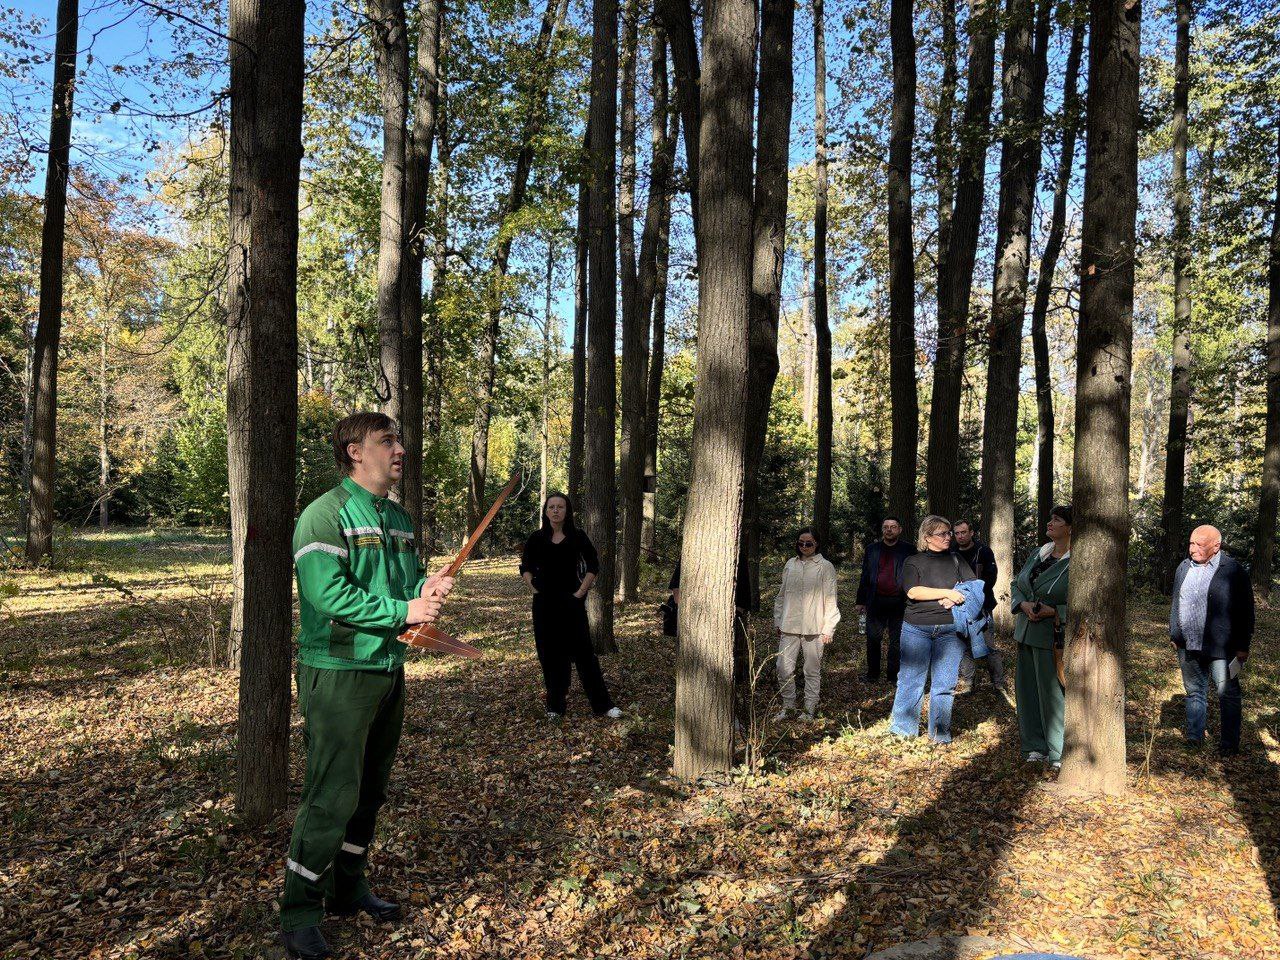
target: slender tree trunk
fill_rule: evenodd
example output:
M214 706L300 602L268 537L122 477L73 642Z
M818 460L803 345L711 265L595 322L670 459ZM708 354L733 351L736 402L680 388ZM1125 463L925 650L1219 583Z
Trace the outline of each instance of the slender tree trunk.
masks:
M541 368L540 473L539 502L545 503L548 493L549 455L549 395L552 364L551 360L552 348L552 304L554 273L554 238L549 236L547 248Z
M700 133L702 109L700 62L690 0L655 0L655 13L665 29L670 46L675 75L676 92L683 124L687 174L696 247L699 242Z
M659 230L652 319L652 341L647 390L646 441L645 471L647 480L644 501L644 524L642 532L642 552L656 563L656 534L659 433L662 385L665 354L665 324L669 254L670 195L664 203ZM678 134L679 121L673 117L670 140L673 145Z
M1192 0L1176 0L1176 31L1172 131L1173 163L1171 188L1173 196L1173 257L1174 305L1171 383L1162 516L1161 588L1167 593L1171 591L1174 571L1185 551L1183 517L1189 405L1191 393L1190 381L1192 357L1190 343L1191 303L1190 280L1188 275L1191 205L1187 178L1188 112L1192 8Z
M618 555L618 601L625 603L635 600L638 585L645 406L644 393L647 368L647 318L640 318L635 233L636 147L636 63L638 52L638 0L624 0L620 53L621 112L619 135L621 170L618 206L621 297L621 373L620 502L621 524Z
M985 192L985 163L989 143L994 76L995 27L998 11L995 0L974 0L969 21L968 88L961 127L956 198L943 285L938 292L938 338L929 426L927 486L929 512L954 518L959 505L959 482L961 474L959 461L960 411L972 285Z
M747 399L749 317L752 239L752 114L756 15L753 0L719 0L708 8L703 29L704 61L699 198L702 237L700 254L697 375L689 489L682 552L682 596L677 667L674 769L677 776L689 780L729 771L733 757L734 589L744 476L744 410Z
M109 329L107 324L103 321L99 345L99 384L100 388L98 436L99 452L99 496L98 509L99 527L104 532L108 529L109 523L110 480L109 423L110 393L107 358Z
M513 172L511 186L500 216L500 237L490 270L488 283L487 322L481 345L476 408L474 412L468 500L468 530L475 528L487 507L485 489L500 322L506 296L506 279L514 235L506 226L523 208L534 156L535 144L545 122L553 62L551 56L555 37L564 19L568 0L548 0L535 46L534 62L543 66L533 79L530 100L532 108L526 118L521 138L521 146Z
M615 363L617 250L615 134L617 129L618 54L618 0L594 0L589 126L592 176L589 194L589 290L587 339L588 365L584 427L583 524L599 553L600 571L594 588L588 595L588 611L594 646L599 653L614 652L613 615L615 524L614 454L616 387Z
M403 269L405 246L404 204L409 76L408 36L404 0L369 0L368 13L371 23L381 96L383 148L378 266L377 271L377 306L380 352L378 392L382 411L397 422L401 420L405 342L403 334L401 305L405 284Z
M1277 515L1280 510L1280 141L1277 145L1277 180L1270 239L1269 262L1269 303L1267 337L1267 378L1265 440L1252 574L1255 588L1265 603L1269 602L1272 592Z
M35 337L24 323L24 331L28 338L25 349L22 439L22 460L18 525L19 535L25 540L28 535L30 516L30 496L32 473L35 391L36 387L34 376Z
M586 403L587 343L589 293L589 253L590 237L589 202L589 177L584 177L578 185L577 218L575 237L575 283L574 332L572 362L572 404L568 467L568 494L576 502L580 502L582 494L582 482L585 459L584 444L584 430ZM591 146L591 130L588 122L584 150L589 153Z
M232 182L249 188L247 235L247 269L232 276L240 288L227 297L238 313L228 317L229 347L242 352L228 364L228 393L237 395L236 411L246 419L236 436L245 446L233 452L241 459L246 494L239 528L249 532L243 539L243 587L236 601L242 606L243 641L240 651L237 808L251 822L263 822L285 805L287 781L288 731L291 704L292 616L291 528L296 507L294 457L297 433L297 258L299 177L301 142L305 6L304 0L233 0L230 10L233 114L233 125ZM247 98L236 111L236 98Z
M1128 497L1130 400L1139 115L1140 4L1131 0L1090 0L1090 41L1080 316L1078 342L1073 493L1075 516L1066 659L1066 735L1060 783L1068 789L1116 794L1125 790L1124 666L1127 631L1127 576L1130 518Z
M1064 79L1062 140L1049 230L1039 266L1032 311L1031 328L1034 359L1038 421L1036 505L1038 538L1043 539L1053 504L1055 475L1054 454L1056 431L1047 329L1046 325L1054 277L1064 238L1067 202L1070 186L1076 142L1082 116L1077 88L1086 22L1082 14L1074 16Z
M1046 59L1051 8L1049 0L1007 0L1003 66L1003 136L986 399L984 405L982 460L982 515L997 567L994 619L996 630L1009 637L1014 627L1010 602L1016 529L1014 511L1020 375L1035 191L1040 166L1044 93L1047 71L1040 66L1042 53Z
M915 273L912 201L912 145L915 132L916 90L916 50L913 29L913 0L891 0L890 28L893 63L893 95L888 174L888 224L890 307L890 376L892 445L889 508L909 530L912 526L916 496L916 473L919 432L918 394L916 381L915 298Z
M439 46L444 4L441 0L424 0L416 50L414 116L407 152L404 185L404 226L403 287L400 294L402 354L401 441L406 450L401 485L401 500L413 520L415 543L426 561L423 521L424 390L423 377L423 264L427 243L427 209L433 149L439 102Z
M752 233L752 285L750 307L750 363L748 393L742 547L747 554L753 609L759 606L760 531L758 494L760 465L764 457L772 394L779 368L778 337L782 278L785 254L791 114L794 91L794 3L790 0L763 0L761 7L761 29L756 142L757 146Z
M815 203L814 230L814 323L817 352L816 376L817 386L817 447L814 492L813 524L822 544L829 543L832 488L832 350L828 308L827 251L828 183L826 132L826 67L824 19L824 0L813 0L815 67Z
M449 201L449 175L451 156L448 119L448 88L445 73L447 34L441 13L439 67L437 75L438 118L436 126L439 157L436 167L435 234L433 238L430 298L428 315L430 325L426 333L426 376L424 394L424 459L429 458L430 468L423 471L423 527L422 550L424 560L434 555L441 542L438 522L440 455L442 416L444 335L441 313L441 298L446 288L448 271Z
M63 254L65 238L66 197L74 100L79 18L77 0L58 0L49 147L45 188L45 217L42 230L39 303L33 367L32 462L28 500L29 510L25 560L33 565L52 555L56 467L57 381L63 300Z
M958 80L957 59L956 0L940 0L942 74L937 114L934 127L935 161L935 174L937 185L937 270L936 297L940 300L947 281L947 265L949 261L955 188L955 171L956 153L954 133L954 113Z

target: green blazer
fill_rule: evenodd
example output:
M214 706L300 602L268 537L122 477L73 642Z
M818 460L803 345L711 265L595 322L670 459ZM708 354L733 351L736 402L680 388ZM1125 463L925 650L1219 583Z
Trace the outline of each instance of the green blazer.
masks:
M1032 622L1020 608L1021 603L1039 601L1057 608L1060 620L1065 622L1069 583L1070 552L1042 573L1033 588L1030 577L1035 566L1052 548L1052 544L1047 544L1032 552L1012 585L1012 603L1015 613L1015 639L1018 643L1045 649L1053 649L1053 618Z

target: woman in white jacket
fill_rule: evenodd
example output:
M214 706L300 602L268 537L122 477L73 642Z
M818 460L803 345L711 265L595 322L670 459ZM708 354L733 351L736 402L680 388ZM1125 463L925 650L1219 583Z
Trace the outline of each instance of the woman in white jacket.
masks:
M805 717L812 720L816 714L820 690L821 662L825 645L831 642L840 617L837 601L837 581L834 565L822 556L816 533L810 528L804 528L797 536L797 556L787 560L774 606L774 619L779 638L777 673L783 709L776 719L786 720L796 709L795 667L798 656L803 650Z

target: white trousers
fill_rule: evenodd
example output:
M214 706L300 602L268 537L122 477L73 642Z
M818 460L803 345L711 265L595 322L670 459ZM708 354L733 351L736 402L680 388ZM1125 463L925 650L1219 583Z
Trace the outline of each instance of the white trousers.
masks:
M804 690L805 709L809 712L815 711L819 702L821 665L825 645L817 634L805 635L784 633L780 635L777 665L777 673L780 693L784 708L794 711L796 704L795 670L798 657L803 650Z

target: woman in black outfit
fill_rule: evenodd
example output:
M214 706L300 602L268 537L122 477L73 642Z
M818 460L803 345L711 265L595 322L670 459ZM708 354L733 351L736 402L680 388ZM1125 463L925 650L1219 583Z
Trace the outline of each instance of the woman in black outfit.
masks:
M550 493L543 507L541 527L526 540L519 572L533 590L532 615L536 647L545 680L547 720L559 721L564 713L573 664L595 715L616 719L622 716L609 695L589 634L585 598L599 572L598 554L586 533L575 527L571 502L564 494Z

